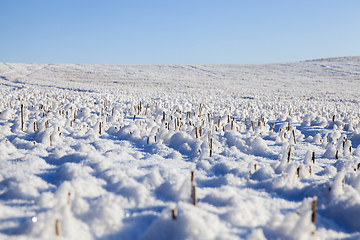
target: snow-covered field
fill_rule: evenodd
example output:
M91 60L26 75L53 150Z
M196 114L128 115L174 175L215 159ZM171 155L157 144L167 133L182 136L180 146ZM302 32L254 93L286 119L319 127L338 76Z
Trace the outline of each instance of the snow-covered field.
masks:
M360 239L360 93L360 57L350 57L281 64L217 65L84 65L62 64L0 64L0 239L240 239Z

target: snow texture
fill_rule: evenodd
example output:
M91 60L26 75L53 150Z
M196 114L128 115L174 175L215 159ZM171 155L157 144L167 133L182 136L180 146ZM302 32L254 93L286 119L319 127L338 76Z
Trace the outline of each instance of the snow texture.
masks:
M347 57L294 63L241 65L121 65L21 64L0 63L0 239L249 239L360 239L360 94L360 57Z

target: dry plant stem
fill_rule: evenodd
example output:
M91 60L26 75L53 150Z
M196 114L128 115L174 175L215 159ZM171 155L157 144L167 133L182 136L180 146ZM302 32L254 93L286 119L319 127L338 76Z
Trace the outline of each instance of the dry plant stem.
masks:
M23 104L21 104L21 130L24 131L24 111Z
M291 152L291 145L289 148L287 161L290 162Z
M297 169L297 173L299 179L300 177L300 165Z
M316 227L316 215L317 203L317 199L316 197L313 201L312 208L312 222Z
M67 204L70 205L71 203L70 199L71 201L71 193L69 191L68 196L68 200Z
M192 191L191 195L193 203L193 204L195 207L197 202L196 195L196 186L193 182L192 187Z
M172 210L172 218L175 220L177 217L177 209L175 208L173 209Z
M338 150L336 150L335 159L338 159Z
M57 236L60 236L61 226L60 221L57 219L56 218L55 225L55 232Z
M191 182L194 182L195 178L194 177L194 170L192 170L191 173Z
M295 132L293 128L292 132L293 134L294 144L296 144L296 141Z
M315 162L315 152L312 152L312 161L314 165Z

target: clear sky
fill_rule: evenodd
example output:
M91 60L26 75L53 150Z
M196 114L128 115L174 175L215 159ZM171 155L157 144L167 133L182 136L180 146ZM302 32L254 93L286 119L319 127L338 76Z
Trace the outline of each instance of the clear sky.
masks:
M0 0L0 62L37 63L98 63L121 64L186 63L258 63L289 62L321 58L344 56L360 56L360 1L354 0L328 1L306 0L243 1L229 0L169 0L165 1L137 0L120 1L110 0Z

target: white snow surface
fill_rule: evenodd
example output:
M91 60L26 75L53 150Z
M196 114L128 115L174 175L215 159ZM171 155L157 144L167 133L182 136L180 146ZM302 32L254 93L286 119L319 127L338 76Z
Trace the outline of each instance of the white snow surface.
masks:
M0 239L235 239L360 239L360 57L347 57L278 64L216 65L108 65L0 63Z

